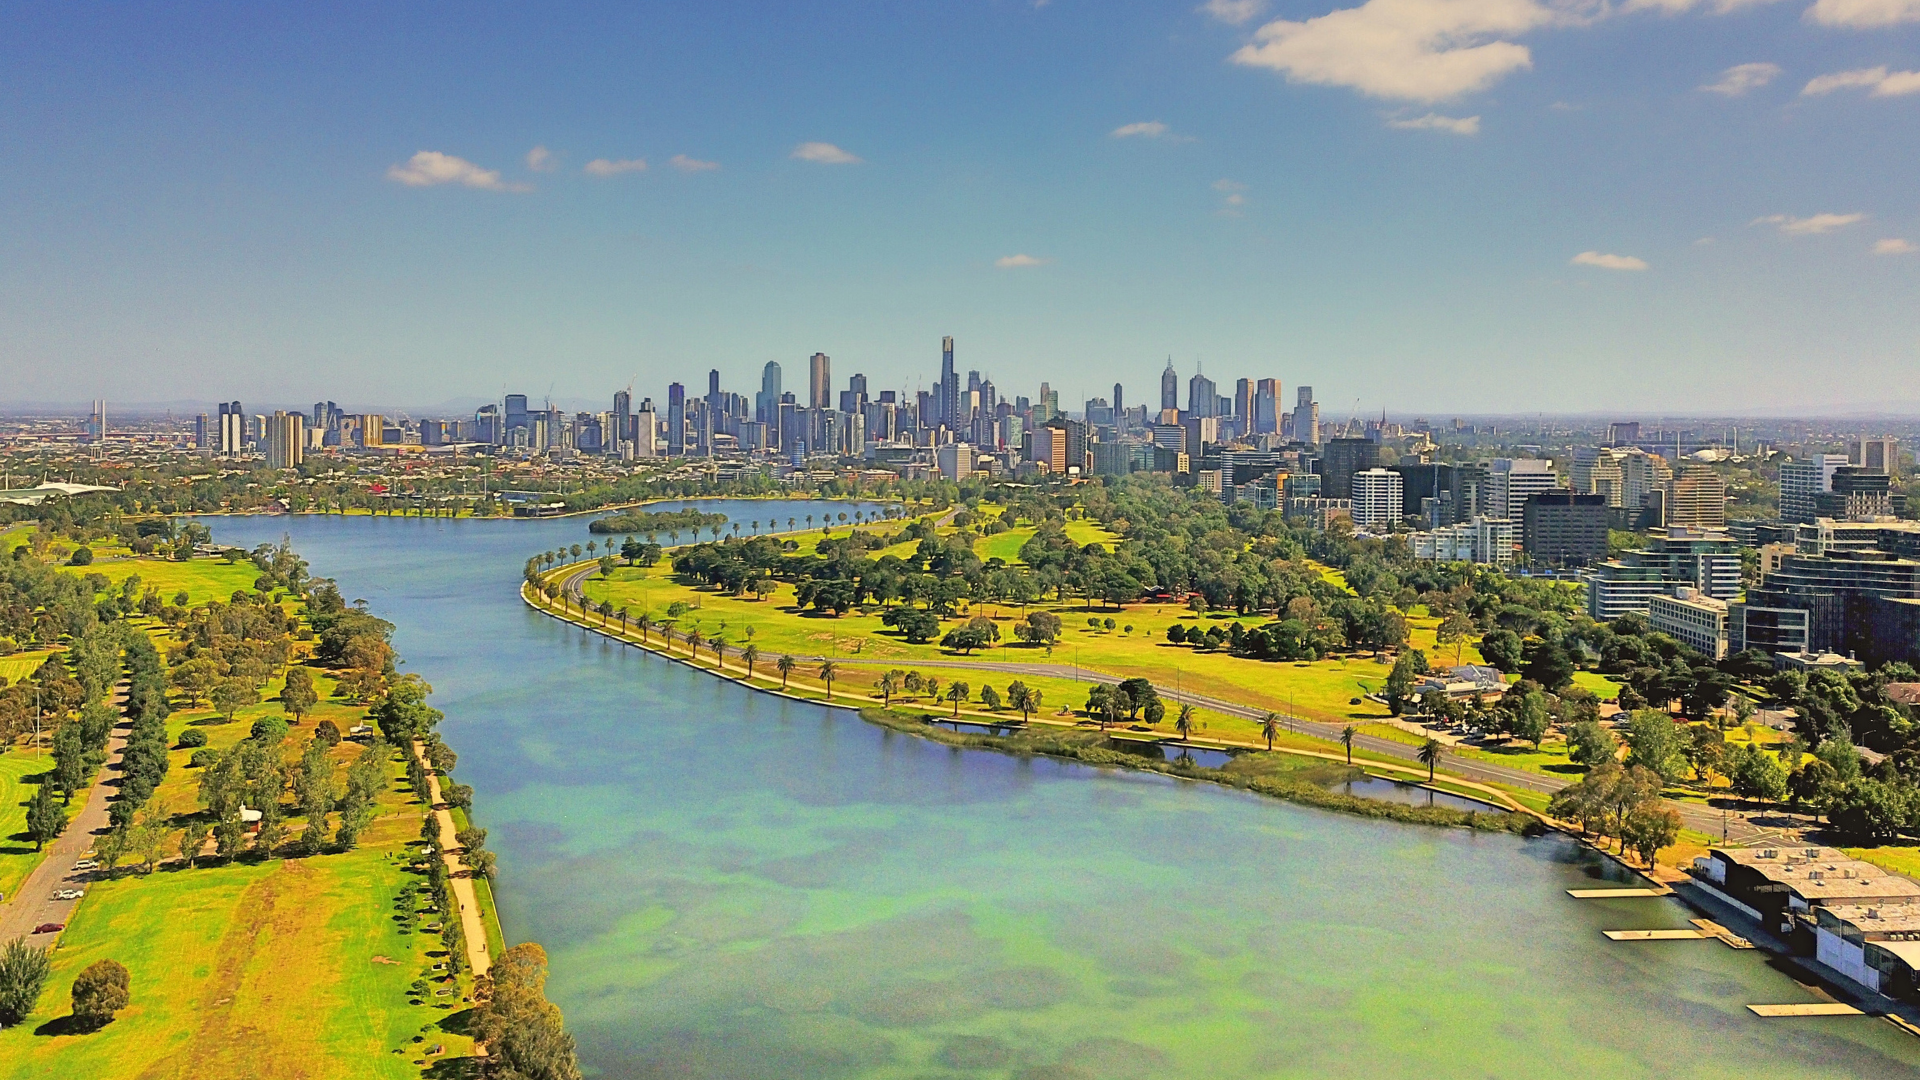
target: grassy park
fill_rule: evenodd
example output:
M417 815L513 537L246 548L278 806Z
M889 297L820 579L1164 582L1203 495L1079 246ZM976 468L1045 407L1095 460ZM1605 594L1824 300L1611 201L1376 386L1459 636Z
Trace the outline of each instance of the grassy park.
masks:
M423 992L445 954L440 935L426 928L442 917L416 905L426 874L414 860L424 806L409 788L403 764L395 756L357 847L298 858L248 856L186 868L173 840L152 872L127 867L90 885L54 952L52 976L27 1022L0 1031L0 1080L53 1075L244 1078L260 1075L261 1062L298 1062L306 1077L419 1077L423 1065L472 1051L464 1034L463 978L448 997ZM168 771L147 802L175 823L199 812L200 769L180 740L189 730L204 735L206 750L221 752L248 738L255 720L271 717L292 721L277 698L286 678L281 673L260 688L260 702L239 707L231 717L176 699L166 722ZM259 572L250 562L106 560L84 569L118 581L133 573L168 596L185 590L195 605L251 588ZM132 973L132 1005L98 1032L73 1032L63 1020L70 986L80 969L101 958L117 959ZM18 841L32 777L42 770L27 748L0 756L0 889L24 878L38 859ZM321 720L331 721L342 731L367 720L367 709L333 697L335 677L325 668L307 667L321 699L279 747L294 758ZM360 744L342 740L328 755L339 776L361 751ZM132 616L164 649L170 634L157 620ZM493 956L504 947L493 924L487 931ZM491 899L482 889L484 913L492 920ZM304 821L296 811L288 821L297 833Z

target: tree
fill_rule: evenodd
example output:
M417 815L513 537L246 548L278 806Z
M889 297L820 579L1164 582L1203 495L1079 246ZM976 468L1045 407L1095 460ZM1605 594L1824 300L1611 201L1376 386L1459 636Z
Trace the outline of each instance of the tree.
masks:
M1626 818L1621 831L1622 846L1637 853L1651 870L1654 865L1658 851L1673 844L1678 838L1681 822L1677 811L1654 805L1639 806Z
M1448 614L1443 618L1436 631L1436 641L1441 644L1452 643L1456 645L1456 664L1459 664L1466 638L1473 632L1474 625L1471 619L1464 614L1456 611Z
M783 692L787 689L789 676L798 664L791 655L783 654L778 659L775 666L781 677L781 685Z
M837 673L837 666L832 660L823 660L819 668L819 676L825 684L827 700L831 700L833 692L832 688L834 679Z
M298 722L311 712L319 699L308 668L296 666L288 669L281 697L284 710Z
M898 691L898 677L896 672L891 670L882 674L878 682L878 688L881 692L883 697L883 707L890 708L892 695Z
M177 665L173 668L170 679L173 685L182 692L189 707L195 706L219 680L220 674L218 666L209 658L199 657Z
M523 943L510 948L498 958L486 977L491 992L475 1010L470 1030L476 1040L485 1043L491 1055L497 1055L508 1074L532 1080L580 1080L573 1037L565 1032L560 1011L544 997L544 984L547 977L547 956L537 943Z
M957 720L959 704L969 699L970 688L965 681L955 680L948 688L945 695L946 699L953 704L953 715Z
M1386 680L1384 691L1384 696L1391 715L1397 717L1404 713L1415 679L1411 657L1402 654L1395 662Z
M1686 766L1680 738L1675 725L1667 713L1649 709L1635 712L1629 721L1627 739L1629 750L1627 766L1647 768L1667 784L1678 780Z
M1564 646L1553 640L1528 641L1522 651L1523 658L1521 668L1524 677L1537 683L1548 691L1557 691L1569 683L1577 669L1572 657Z
M30 948L23 936L13 938L0 947L0 1024L16 1025L30 1015L50 973L51 967L51 947Z
M1430 784L1434 779L1436 768L1443 755L1444 747L1438 740L1430 737L1420 747L1418 753L1418 760L1429 767L1429 778Z
M84 1026L95 1030L111 1021L117 1012L127 1007L130 1000L130 978L127 968L112 959L102 959L90 965L77 976L71 991L73 1016Z
M1619 746L1613 736L1597 721L1587 720L1575 724L1568 734L1569 757L1575 762L1590 768L1615 760Z
M1002 705L1001 694L990 685L982 685L979 695L982 704L988 711L998 711Z
M1278 733L1280 724L1280 715L1275 712L1269 712L1264 715L1261 730L1269 751L1273 750L1273 745Z
M433 688L417 675L408 675L393 682L385 694L370 711L386 742L403 748L414 739L426 737L443 718L443 714L426 703Z
M1017 679L1009 683L1006 693L1007 704L1021 712L1023 723L1028 720L1031 712L1036 706L1033 700L1030 688L1022 681Z
M1182 703L1175 719L1175 729L1181 739L1186 740L1190 738L1195 728L1197 712L1192 705Z
M1352 766L1353 743L1358 730L1352 725L1347 725L1341 733L1340 740L1345 748L1348 766Z
M752 679L754 672L754 666L759 657L759 651L756 645L750 642L740 651L740 657L745 666L747 678Z
M1015 626L1016 636L1027 643L1037 645L1050 645L1058 639L1062 630L1062 622L1058 615L1051 612L1037 610L1028 613L1027 618Z
M1751 745L1735 749L1728 764L1727 772L1736 793L1747 799L1774 802L1785 798L1788 790L1788 775L1776 758Z
M57 838L67 825L67 813L63 806L55 802L51 782L43 782L37 789L29 805L27 816L27 832L34 841L36 851L42 850L45 843Z
M889 608L882 616L883 623L892 626L900 632L909 644L924 644L930 641L939 633L940 619L930 612L905 606Z
M1508 629L1497 629L1483 636L1480 647L1481 654L1488 664L1504 672L1520 672L1522 664L1522 643L1518 635Z
M258 690L250 683L241 678L226 678L214 685L211 692L211 703L225 722L231 722L239 708L259 702Z

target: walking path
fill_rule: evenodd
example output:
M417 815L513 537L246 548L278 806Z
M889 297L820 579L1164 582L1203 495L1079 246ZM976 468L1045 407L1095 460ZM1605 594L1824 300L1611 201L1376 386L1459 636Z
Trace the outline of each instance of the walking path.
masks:
M107 761L62 834L47 845L47 855L0 910L0 943L24 935L34 945L50 945L59 933L32 934L35 927L45 924L66 924L80 901L53 899L54 892L65 889L85 889L98 872L72 870L73 863L93 847L96 837L108 831L108 803L117 788L122 754L131 724L122 716L109 734ZM116 689L112 702L117 710L124 702L124 684ZM50 755L47 768L53 768Z
M449 870L453 892L457 902L471 970L476 977L487 974L490 965L484 922L471 879L467 874L465 865L456 852L458 841L451 811L441 799L439 777L429 767L427 774L429 803L439 825L438 853ZM426 762L423 744L416 739L412 744L412 752L424 767Z

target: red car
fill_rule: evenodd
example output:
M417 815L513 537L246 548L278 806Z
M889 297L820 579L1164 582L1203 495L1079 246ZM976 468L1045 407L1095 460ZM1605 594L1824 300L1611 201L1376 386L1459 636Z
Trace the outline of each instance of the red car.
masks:
M35 935L53 933L64 930L64 924L56 923L42 923L31 932Z

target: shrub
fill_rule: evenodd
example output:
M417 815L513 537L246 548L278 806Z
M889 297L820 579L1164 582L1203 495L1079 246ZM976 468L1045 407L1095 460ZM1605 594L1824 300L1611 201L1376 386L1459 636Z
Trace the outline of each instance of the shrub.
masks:
M178 748L187 749L205 747L209 741L206 734L202 729L190 727L183 731L178 740Z
M288 723L278 716L268 716L254 721L250 731L250 737L255 740L267 743L277 742L284 738L288 730Z
M70 565L79 566L86 566L92 564L94 556L90 548L84 546L75 550L70 558Z
M31 1013L49 975L51 964L49 948L34 948L26 945L24 937L16 937L0 947L0 1024L16 1024Z
M202 748L194 751L189 760L189 767L196 768L204 768L215 764L219 758L218 752L209 748Z
M321 720L315 727L315 737L330 746L336 746L342 741L342 736L336 724L331 720Z

